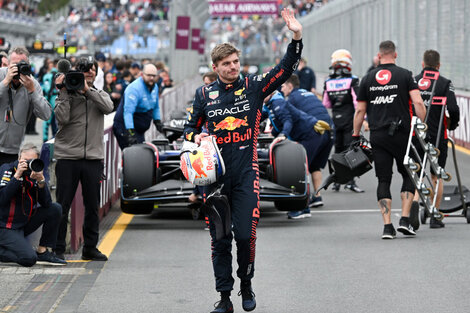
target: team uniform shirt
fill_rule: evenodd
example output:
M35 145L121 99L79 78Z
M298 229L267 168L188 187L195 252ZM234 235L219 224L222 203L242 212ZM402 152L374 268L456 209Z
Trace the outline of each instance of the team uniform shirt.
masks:
M316 79L314 71L310 68L306 66L301 70L297 70L295 73L299 78L300 84L300 88L305 89L310 91L312 88L316 88Z
M333 77L326 80L324 84L324 90L322 103L327 108L331 108L333 120L336 129L352 129L353 125L353 120L357 103L357 97L359 85L359 80L356 76L350 75L345 76Z
M322 120L330 124L330 128L334 126L329 115L327 111L322 104L322 102L318 99L316 95L309 91L301 88L300 89L294 88L288 97L288 102L292 105L297 109L304 112L318 120Z
M429 111L427 123L428 127L427 131L431 138L436 140L443 106L438 104L432 105L430 99L434 83L435 85L433 97L446 97L446 106L450 119L450 126L449 124L449 120L444 113L441 135L441 139L447 139L447 128L452 130L457 127L459 120L459 107L458 107L454 91L454 87L451 81L439 74L439 72L432 68L424 68L422 72L418 75L415 78L418 83L419 90L426 106ZM439 75L437 81L429 78L429 77ZM422 77L425 72L428 72L425 78Z
M357 101L367 101L367 111L369 126L371 131L387 129L392 123L401 120L401 127L409 131L411 126L411 118L413 114L413 109L411 99L408 92L419 88L411 72L394 64L382 64L365 76L360 83L359 92Z

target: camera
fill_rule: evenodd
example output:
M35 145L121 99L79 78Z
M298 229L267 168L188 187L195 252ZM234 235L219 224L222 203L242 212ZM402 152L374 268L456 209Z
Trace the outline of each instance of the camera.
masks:
M85 87L85 83L84 72L88 72L93 66L93 58L80 58L76 66L76 70L71 69L72 65L67 59L63 59L58 62L58 68L59 74L61 73L65 74L65 78L63 86L57 86L59 89L63 87L70 91L74 91L81 90Z
M16 79L20 79L20 74L27 75L32 75L31 65L26 62L22 60L16 65L18 70L18 73L12 78Z
M27 171L26 169L23 173L24 176L30 176L33 171L36 172L41 172L44 168L44 162L40 159L32 159L26 161L28 166Z

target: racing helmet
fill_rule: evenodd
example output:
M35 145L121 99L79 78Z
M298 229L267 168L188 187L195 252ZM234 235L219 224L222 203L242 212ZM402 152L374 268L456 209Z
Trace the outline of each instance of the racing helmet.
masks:
M351 69L352 63L352 56L350 52L348 50L344 49L339 49L335 51L334 51L331 56L331 64L332 68L342 66L340 67L345 67L349 69Z
M184 141L180 155L180 169L187 180L192 183L199 186L206 186L215 183L221 176L225 174L225 167L223 159L216 143L215 137L211 136L207 136L202 138L199 146L192 142Z

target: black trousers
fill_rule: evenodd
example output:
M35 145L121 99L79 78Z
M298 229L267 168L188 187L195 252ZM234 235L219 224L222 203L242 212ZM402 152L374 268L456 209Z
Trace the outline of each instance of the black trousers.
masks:
M42 233L39 244L41 246L55 248L59 223L62 212L61 206L57 203L52 203L50 207L38 207L31 217L30 221L21 229L12 229L0 228L0 262L14 262L24 266L33 266L36 262L37 256L31 245L26 239L25 237L37 230L42 225Z
M66 244L65 240L66 236L69 211L79 183L80 181L82 188L82 193L85 209L85 214L83 227L84 247L93 248L97 246L99 235L99 217L98 213L100 197L100 183L102 176L103 168L103 164L101 160L88 160L84 159L78 160L68 160L62 159L57 161L56 168L57 187L56 192L57 201L62 205L62 215L60 223L56 246L56 252L61 253L65 252Z

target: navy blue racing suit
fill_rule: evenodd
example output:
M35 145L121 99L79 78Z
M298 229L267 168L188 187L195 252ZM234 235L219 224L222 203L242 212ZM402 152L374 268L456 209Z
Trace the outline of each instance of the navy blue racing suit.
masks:
M259 171L257 149L257 141L262 113L263 100L289 78L298 65L302 49L302 41L293 40L289 45L286 54L278 65L266 74L258 75L250 75L227 85L218 79L209 85L199 87L196 91L195 97L188 121L184 130L184 136L186 140L194 141L194 137L201 132L201 128L205 125L210 135L215 135L226 167L226 174L219 180L218 184L223 184L222 194L227 196L231 207L233 232L237 246L237 259L239 267L236 275L243 281L248 281L254 276L254 268L256 233L256 229L259 218ZM215 227L210 221L210 231L212 239L212 258L217 292L229 291L233 289L234 280L232 276L232 257L231 250L233 235L229 235L217 241L215 235Z

